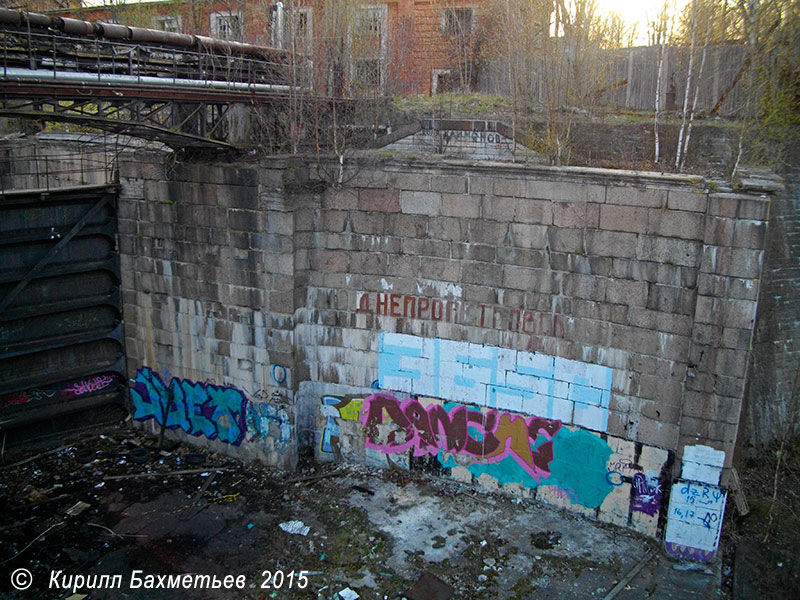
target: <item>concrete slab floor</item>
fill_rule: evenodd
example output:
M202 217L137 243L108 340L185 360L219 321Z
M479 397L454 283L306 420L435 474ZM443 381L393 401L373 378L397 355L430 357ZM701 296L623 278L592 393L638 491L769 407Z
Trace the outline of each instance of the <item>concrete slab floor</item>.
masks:
M646 598L718 598L721 580L718 565L696 569L668 559L657 542L540 505L483 492L455 483L401 471L314 464L291 474L208 454L202 466L187 464L188 449L181 446L164 457L153 452L145 464L129 460L132 448L155 442L119 429L18 466L4 467L0 474L0 592L3 598L70 598L75 592L88 598L331 599L400 599L426 572L447 584L455 599L594 598L612 597L627 600ZM652 556L628 582L617 585L650 552ZM25 590L14 589L25 585L28 572L33 583ZM222 587L213 590L215 576Z

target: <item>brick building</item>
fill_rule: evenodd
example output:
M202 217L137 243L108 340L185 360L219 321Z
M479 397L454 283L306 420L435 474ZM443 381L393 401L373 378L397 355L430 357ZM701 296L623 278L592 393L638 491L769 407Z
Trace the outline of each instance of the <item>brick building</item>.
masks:
M448 90L469 88L474 80L474 61L478 46L483 37L479 3L474 0L405 0L370 2L345 1L333 3L322 0L275 1L257 0L214 0L206 2L174 1L154 2L73 9L59 13L89 21L108 21L175 32L208 36L290 49L313 58L315 66L315 80L319 91L332 94L409 95L429 95Z

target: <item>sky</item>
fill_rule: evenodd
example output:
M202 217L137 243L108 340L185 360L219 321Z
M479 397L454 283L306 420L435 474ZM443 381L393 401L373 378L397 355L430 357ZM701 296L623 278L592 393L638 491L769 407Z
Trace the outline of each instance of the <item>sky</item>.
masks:
M597 10L604 15L615 12L622 16L628 23L637 23L637 43L642 44L647 44L647 23L648 19L652 20L663 5L663 0L597 0ZM685 5L688 0L669 0L672 6L673 14Z

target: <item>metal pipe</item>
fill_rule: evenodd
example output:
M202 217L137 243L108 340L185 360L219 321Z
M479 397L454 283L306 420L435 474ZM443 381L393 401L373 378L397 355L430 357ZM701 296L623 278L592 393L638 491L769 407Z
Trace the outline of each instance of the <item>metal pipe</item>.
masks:
M164 87L207 88L235 91L269 92L288 93L292 91L298 91L303 88L274 84L259 84L239 82L229 82L214 80L199 80L128 75L110 74L99 73L95 74L63 71L37 70L7 67L2 67L3 80L13 80L47 82L84 83L93 83L127 85L140 85Z

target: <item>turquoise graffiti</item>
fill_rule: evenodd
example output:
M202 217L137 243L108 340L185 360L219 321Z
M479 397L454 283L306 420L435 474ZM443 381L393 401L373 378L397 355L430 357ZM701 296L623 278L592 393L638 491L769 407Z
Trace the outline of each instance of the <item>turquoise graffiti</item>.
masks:
M292 425L287 411L283 408L266 403L258 403L250 402L247 409L247 424L252 442L263 441L270 437L274 437L278 443L285 444L290 442L292 431Z
M540 485L555 486L568 492L564 495L571 503L590 508L598 508L615 487L607 480L607 462L613 451L604 440L586 430L571 430L562 426L551 438L553 458L549 463L550 473L544 479L538 480L516 460L509 456L496 463L485 463L475 462L466 467L476 478L485 473L497 479L500 484L518 483L528 488L534 488ZM439 453L439 459L443 466L452 468L458 466L453 457ZM541 434L532 445L535 449L547 440ZM460 405L453 403L444 405L448 413ZM470 435L479 436L479 432L475 431ZM480 412L478 408L469 408L473 411Z
M163 424L166 412L166 427L170 429L181 429L190 435L197 436L203 435L212 440L216 440L233 445L240 445L247 432L247 412L248 400L242 392L235 388L195 382L173 376L168 385L150 367L140 367L130 393L134 411L133 418L140 421L155 419L159 425Z

